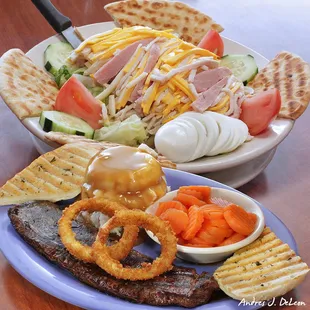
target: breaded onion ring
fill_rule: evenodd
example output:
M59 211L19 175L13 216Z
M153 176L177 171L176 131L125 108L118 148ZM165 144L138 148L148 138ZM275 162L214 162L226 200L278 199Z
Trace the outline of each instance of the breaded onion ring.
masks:
M145 280L153 278L163 273L172 269L172 263L175 258L177 250L177 239L170 225L154 215L147 214L142 211L124 210L116 212L114 216L107 222L105 226L100 229L97 237L101 241L93 243L95 261L97 265L110 274L119 279L132 280ZM111 257L108 248L105 244L111 229L122 226L126 228L126 225L135 225L151 231L157 236L161 244L161 255L150 264L143 264L141 268L129 268L125 267L117 260Z
M78 216L81 211L87 211L92 212L96 211L101 212L110 217L114 215L116 211L127 210L123 205L103 199L97 198L91 198L78 201L66 208L63 213L58 223L58 230L62 242L68 251L74 256L79 259L90 263L95 262L93 254L93 247L81 244L75 237L75 234L72 229L72 221ZM134 225L127 225L124 229L122 237L117 243L107 247L108 254L115 259L120 260L126 257L133 247L138 236L139 228Z

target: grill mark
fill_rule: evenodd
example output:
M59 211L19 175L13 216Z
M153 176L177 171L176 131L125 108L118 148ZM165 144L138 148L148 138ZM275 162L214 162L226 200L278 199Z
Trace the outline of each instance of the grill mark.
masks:
M26 187L28 191L30 187L33 191L29 191L34 194L38 192L38 190L40 190L41 189L33 185L30 181L25 178L22 177L18 180L16 177L16 181L23 184L19 184L23 186L19 186L15 183L10 183L13 184L21 191L25 191L26 189ZM22 183L22 178L25 181L23 182Z
M69 165L70 165L70 169L73 174L74 171L74 175L83 176L85 172L85 167L73 162L69 162L60 158L58 158L58 164L59 162L63 165L60 166L65 168L62 169L66 169L65 167ZM49 162L51 161L46 160L47 163L49 163L49 165L53 165ZM58 165L59 167L59 164Z
M223 280L223 284L227 284L233 289L245 289L251 286L251 287L261 283L262 279L264 283L266 280L267 282L285 277L289 274L283 275L279 278L279 273L283 272L282 270L287 267L291 268L295 266L295 267L300 265L303 266L303 265L300 258L298 258L293 261L293 259L289 261L284 261L278 262L268 268L269 267L261 269L263 270L257 270L256 268L256 273L250 273L247 275L248 279L244 279L244 275L240 275L233 281L237 281L241 279L244 280L240 283L229 284L229 279L230 277L227 278L228 282L224 281ZM269 274L272 273L271 275Z
M48 181L42 178L38 175L36 174L32 171L28 170L29 171L25 171L25 175L27 178L27 173L30 178L31 176L35 178L37 182L38 187L37 188L38 190L42 190L42 187L40 186L49 187L48 190L48 191L55 192L60 189L60 188L56 186L48 180ZM61 179L57 178L60 182L61 182Z
M71 162L72 162L81 167L84 168L86 167L89 161L89 158L85 158L79 155L73 153L69 151L64 152L63 150L62 152L58 152L59 154L56 158L56 160L61 157L59 155L67 156L68 154L72 154L68 157L72 156L70 163ZM83 163L78 163L78 160L83 161Z
M285 83L285 87L286 93L288 99L292 99L293 91L292 87L291 80L290 78L287 78ZM291 62L287 62L285 65L285 71L286 76L293 73L292 63ZM287 57L287 55L285 59L289 59ZM289 54L288 56L290 56Z
M64 183L75 185L78 185L82 183L81 180L83 180L84 174L85 173L79 174L78 173L80 172L76 171L75 171L74 175L72 169L75 169L70 167L71 168L62 167L62 168L52 165L49 161L44 158L42 158L46 165L44 167L46 171L52 175L53 178L56 173L57 178L58 177L59 177L65 181ZM64 169L70 169L70 170L71 171L67 171ZM76 179L72 179L73 175ZM78 181L77 179L78 177L79 179Z

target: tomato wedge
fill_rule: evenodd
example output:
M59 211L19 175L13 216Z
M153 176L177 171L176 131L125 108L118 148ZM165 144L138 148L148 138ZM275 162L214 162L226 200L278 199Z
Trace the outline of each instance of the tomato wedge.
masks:
M217 32L214 30L209 30L205 36L203 37L201 41L198 45L198 47L203 48L209 51L214 53L220 57L222 57L224 52L224 44L222 39L218 32Z
M87 122L93 129L98 129L102 127L99 122L102 118L101 114L102 112L102 107L100 103L93 96L88 90L76 77L72 76L61 88L56 99L55 110L69 114L80 118Z
M281 106L281 98L280 93L278 89L273 89L264 91L254 96L243 101L241 108L242 108L242 112L240 118L244 123L248 126L250 134L254 136L259 134L268 128L269 124L273 121L278 114L280 110Z

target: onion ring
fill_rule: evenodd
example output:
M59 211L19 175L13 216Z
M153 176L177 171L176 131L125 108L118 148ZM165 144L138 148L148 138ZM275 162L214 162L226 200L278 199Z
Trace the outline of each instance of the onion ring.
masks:
M72 229L72 222L78 215L82 211L89 211L91 212L98 211L103 213L110 217L112 217L116 211L125 210L127 208L118 203L109 201L105 199L91 198L92 199L87 199L76 202L65 209L58 223L58 230L62 242L68 251L77 258L85 262L94 263L93 248L90 246L81 244L75 237L75 234ZM122 237L117 243L107 247L108 254L115 259L121 260L127 256L133 247L138 236L139 228L134 225L127 225L124 229Z
M95 261L97 265L110 274L119 279L132 280L130 281L141 280L145 280L153 278L163 273L172 269L172 263L175 258L177 250L177 239L170 225L157 217L137 210L122 210L116 212L114 216L107 222L105 226L100 229L97 238L101 241L93 243ZM151 231L157 236L161 244L161 255L150 264L143 264L141 268L129 268L125 267L117 260L110 256L110 252L105 243L109 235L111 229L122 226L126 228L126 225L135 225Z

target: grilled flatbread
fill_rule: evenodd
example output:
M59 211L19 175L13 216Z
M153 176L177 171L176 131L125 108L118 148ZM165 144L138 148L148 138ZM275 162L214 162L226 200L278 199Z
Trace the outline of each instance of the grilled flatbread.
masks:
M117 25L121 27L129 27L137 25L150 27L158 30L173 29L180 35L181 39L196 45L200 42L203 36L211 29L220 32L224 30L222 26L214 22L212 18L193 8L183 3L179 2L168 1L160 0L156 1L140 0L125 0L108 4L104 7L114 20Z
M249 83L249 86L253 88L257 92L274 88L278 88L281 94L282 104L279 117L288 118L294 120L301 116L308 106L310 99L310 66L300 57L289 52L283 51L276 56L267 66L258 73L254 80Z
M27 117L34 116L38 116L43 111L52 110L58 93L58 89L55 83L49 75L36 65L19 49L11 49L2 56L0 62L0 94L5 102L15 115L21 120Z
M44 136L49 140L55 142L61 145L72 143L82 142L86 144L91 144L89 147L100 149L106 149L110 147L113 147L121 145L119 144L110 142L102 141L98 141L89 139L79 136L64 133L58 132L49 132ZM140 148L147 152L158 160L162 167L174 169L176 169L176 164L167 159L166 157L159 155L154 151L149 148L142 147Z
M294 288L302 282L309 271L309 267L295 253L288 245L283 243L269 228L265 228L261 236L253 243L237 251L233 256L226 260L224 264L215 271L214 276L222 290L229 296L237 300L254 301L261 301L266 300L283 295Z

